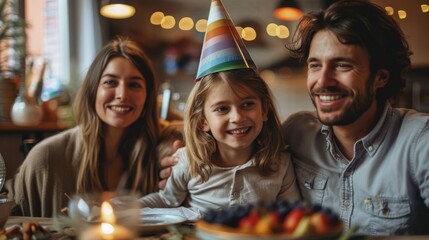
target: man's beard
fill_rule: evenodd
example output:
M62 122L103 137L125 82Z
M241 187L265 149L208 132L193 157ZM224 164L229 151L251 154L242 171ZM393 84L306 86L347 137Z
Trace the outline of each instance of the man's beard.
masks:
M343 112L339 114L339 115L332 119L322 119L320 116L319 111L324 113L328 113L333 110L329 108L324 108L318 109L316 104L314 98L312 98L313 105L316 107L317 111L318 118L321 123L325 125L331 126L335 125L339 126L343 126L348 125L355 122L359 118L369 109L372 104L374 100L374 95L372 86L372 82L367 79L366 94L364 94L361 92L357 91L354 99L351 104L343 107Z

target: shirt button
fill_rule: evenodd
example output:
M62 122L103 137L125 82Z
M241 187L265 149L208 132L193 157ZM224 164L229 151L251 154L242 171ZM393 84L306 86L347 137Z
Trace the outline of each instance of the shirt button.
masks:
M350 201L348 200L344 200L343 204L345 208L348 208L350 205Z
M312 189L312 183L308 181L305 181L304 186L304 187L308 189Z
M368 149L369 151L373 151L374 150L373 146L369 146Z
M239 197L239 193L237 192L235 192L231 195L235 198L238 198Z

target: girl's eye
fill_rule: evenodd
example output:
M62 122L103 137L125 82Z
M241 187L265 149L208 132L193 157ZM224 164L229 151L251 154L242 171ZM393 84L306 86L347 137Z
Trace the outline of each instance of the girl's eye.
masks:
M229 108L225 106L220 106L222 107L218 107L214 109L214 112L221 113L227 113L229 109Z
M249 101L242 104L242 106L246 109L252 108L255 104L255 102L251 101Z

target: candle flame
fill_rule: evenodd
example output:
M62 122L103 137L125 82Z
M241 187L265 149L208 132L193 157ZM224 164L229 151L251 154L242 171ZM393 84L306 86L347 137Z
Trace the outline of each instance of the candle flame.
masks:
M114 214L112 206L107 202L103 202L101 206L101 219L103 223L110 223L112 224L116 222L116 218Z
M113 233L115 229L114 229L113 225L109 223L103 223L105 222L101 223L101 232L104 234L109 235Z

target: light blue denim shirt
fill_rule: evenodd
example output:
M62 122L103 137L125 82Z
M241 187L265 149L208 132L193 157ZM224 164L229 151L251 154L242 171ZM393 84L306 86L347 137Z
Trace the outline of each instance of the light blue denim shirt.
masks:
M331 208L338 213L345 224L345 231L353 225L359 225L359 233L373 235L414 234L429 234L429 115L406 109L395 109L386 104L380 120L369 134L355 143L354 148L354 158L350 161L345 158L336 145L331 127L325 126L320 123L315 112L299 112L289 117L283 125L286 142L289 146L295 168L298 184L304 200Z

